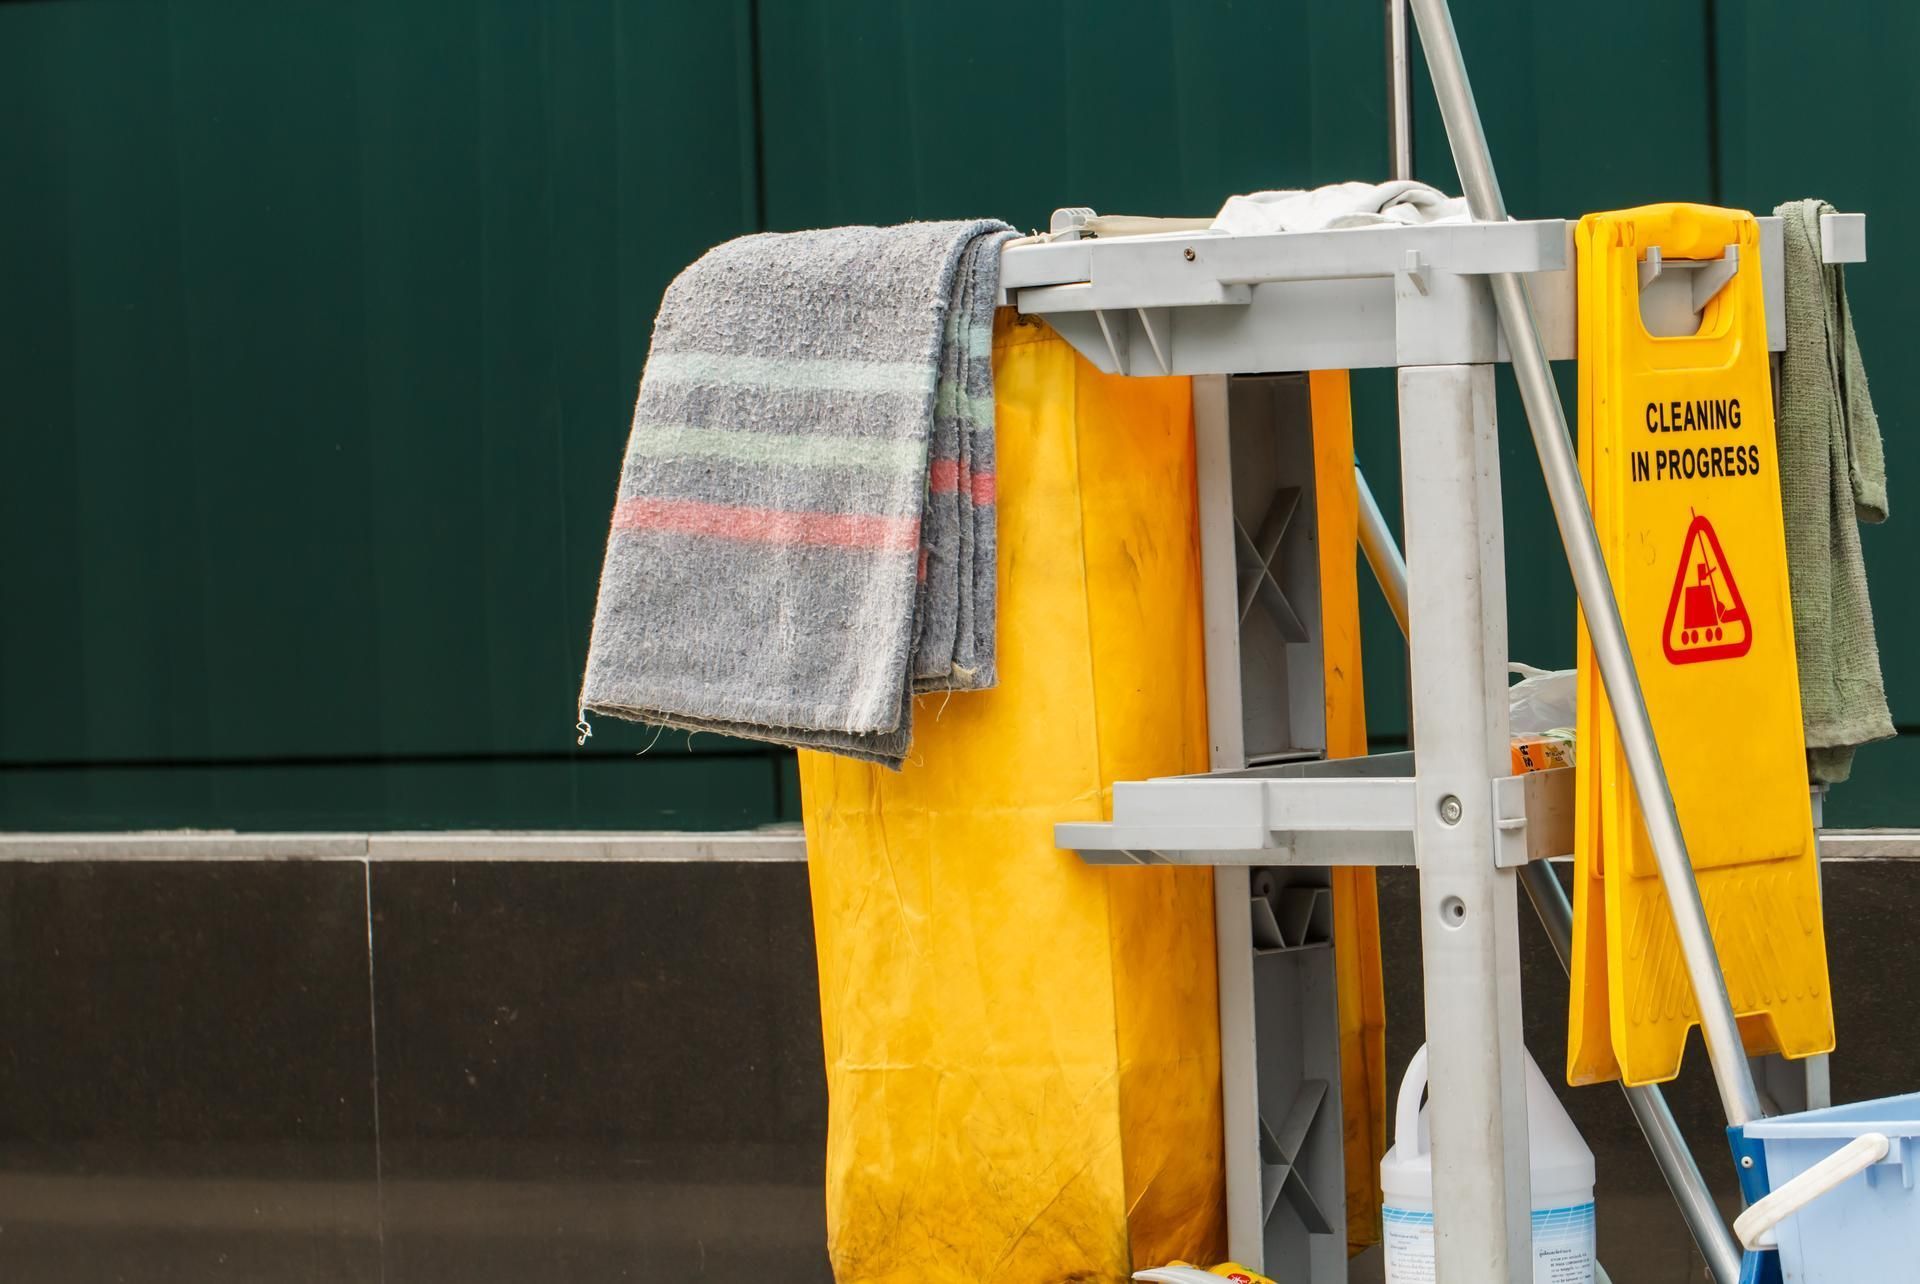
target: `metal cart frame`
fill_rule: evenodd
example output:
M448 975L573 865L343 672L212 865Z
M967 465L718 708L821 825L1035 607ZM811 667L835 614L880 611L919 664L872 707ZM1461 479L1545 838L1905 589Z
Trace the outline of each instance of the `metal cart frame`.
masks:
M1248 871L1310 871L1341 864L1418 866L1431 1093L1449 1104L1432 1118L1438 1270L1446 1284L1531 1281L1530 1204L1517 919L1521 871L1557 942L1565 939L1565 896L1539 859L1571 851L1571 772L1509 774L1506 584L1493 363L1513 362L1582 606L1674 913L1728 1121L1742 1125L1761 1113L1588 509L1548 359L1574 357L1576 312L1569 222L1507 220L1445 0L1412 2L1475 223L1245 236L1188 231L1088 238L1089 210L1059 210L1050 235L1006 248L1001 277L1008 303L1046 319L1092 362L1109 373L1194 375L1212 772L1115 786L1111 823L1058 825L1057 841L1090 861L1195 864L1215 867L1231 1250L1242 1261L1270 1260L1277 1242L1263 1230L1277 1203L1288 1203L1307 1237L1289 1266L1304 1279L1345 1279L1344 1233L1319 1208L1338 1181L1303 1177L1315 1115L1337 1106L1337 1070L1297 1065L1282 1101L1263 1101L1254 967L1264 929ZM1363 544L1409 634L1412 722L1419 753L1316 762L1310 727L1267 755L1251 754L1242 734L1248 707L1243 632L1252 596L1275 595L1285 644L1318 646L1274 564L1285 529L1254 531L1235 503L1234 376L1391 366L1397 369L1406 556L1402 567L1368 494L1363 501ZM1740 1259L1657 1090L1628 1094L1718 1280L1733 1284ZM1685 323L1730 273L1723 262L1666 263L1647 280L1642 309ZM1784 347L1779 221L1761 220L1770 347ZM1822 227L1829 262L1864 259L1864 216L1835 214ZM1266 951L1280 954L1314 943L1280 931ZM1312 878L1288 888L1311 921ZM1306 1015L1309 1043L1329 1037L1325 1019ZM1324 1007L1331 990L1291 980Z

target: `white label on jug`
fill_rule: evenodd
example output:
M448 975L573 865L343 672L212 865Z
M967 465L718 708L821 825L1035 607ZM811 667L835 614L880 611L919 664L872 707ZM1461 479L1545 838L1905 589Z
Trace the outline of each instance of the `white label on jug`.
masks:
M1576 1206L1532 1211L1531 1223L1534 1257L1533 1284L1594 1284L1595 1210L1592 1202ZM1388 1207L1383 1208L1383 1236L1387 1284L1433 1284L1436 1278L1433 1215L1428 1212Z
M1389 1206L1382 1208L1386 1284L1433 1284L1436 1278L1433 1213L1394 1208Z
M1595 1205L1589 1202L1575 1206L1533 1211L1531 1218L1535 1284L1593 1284L1595 1248Z

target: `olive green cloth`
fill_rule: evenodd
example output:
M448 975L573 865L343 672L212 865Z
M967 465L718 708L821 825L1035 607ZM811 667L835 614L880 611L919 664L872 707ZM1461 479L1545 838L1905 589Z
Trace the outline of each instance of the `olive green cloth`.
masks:
M1819 219L1834 207L1815 199L1784 203L1774 211L1783 219L1787 347L1781 364L1777 432L1803 718L1811 779L1822 784L1847 780L1857 745L1894 736L1874 630L1858 523L1885 521L1888 511L1885 464L1880 433L1846 295L1842 268L1823 263Z

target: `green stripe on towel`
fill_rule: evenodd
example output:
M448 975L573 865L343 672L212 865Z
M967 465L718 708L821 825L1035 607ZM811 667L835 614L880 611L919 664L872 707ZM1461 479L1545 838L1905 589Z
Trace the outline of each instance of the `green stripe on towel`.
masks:
M880 362L817 358L792 358L688 352L684 353L655 353L649 358L645 373L648 380L711 385L744 384L784 390L848 392L858 394L925 394L931 391L936 372L914 361Z
M659 456L687 455L749 464L797 468L842 468L897 475L925 458L925 442L895 438L833 436L709 428L688 425L635 423L629 450Z

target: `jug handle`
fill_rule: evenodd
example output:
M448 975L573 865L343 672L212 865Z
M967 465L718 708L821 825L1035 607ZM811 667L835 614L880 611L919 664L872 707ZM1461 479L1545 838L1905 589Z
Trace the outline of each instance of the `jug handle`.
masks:
M1396 1105L1395 1140L1403 1157L1410 1157L1422 1153L1418 1123L1420 1107L1428 1082L1428 1049L1424 1043L1417 1051L1408 1066L1401 1084Z

